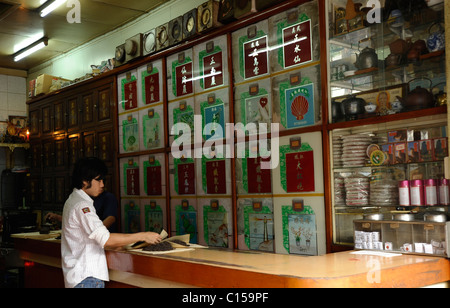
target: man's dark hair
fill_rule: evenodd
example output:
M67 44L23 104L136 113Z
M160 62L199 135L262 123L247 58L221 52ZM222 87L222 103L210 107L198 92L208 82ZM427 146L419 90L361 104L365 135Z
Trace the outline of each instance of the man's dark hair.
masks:
M108 172L106 164L100 159L93 157L86 158L82 158L78 160L75 164L72 177L72 187L80 190L83 186L83 181L87 181L90 184L93 179L102 180L104 179Z

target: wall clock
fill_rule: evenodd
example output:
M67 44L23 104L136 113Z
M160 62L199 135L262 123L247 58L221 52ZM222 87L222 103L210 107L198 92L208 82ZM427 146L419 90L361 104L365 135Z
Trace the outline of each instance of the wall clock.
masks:
M142 56L143 35L140 33L126 40L125 45L126 60L124 61L128 62L134 59L138 58Z
M181 16L174 19L169 22L168 32L169 38L169 46L172 46L182 41L183 36L182 29L182 24L183 20Z
M156 30L156 47L157 51L161 50L169 46L168 24L169 23L166 23L166 24L158 26Z
M123 44L121 45L116 47L115 54L115 59L114 66L117 67L123 65L125 62L125 44Z
M197 8L194 9L188 12L183 15L183 25L182 29L183 33L183 39L185 39L189 38L193 36L197 33Z
M144 55L152 54L152 53L156 52L156 29L153 29L149 31L145 33L144 32L143 41L143 51Z

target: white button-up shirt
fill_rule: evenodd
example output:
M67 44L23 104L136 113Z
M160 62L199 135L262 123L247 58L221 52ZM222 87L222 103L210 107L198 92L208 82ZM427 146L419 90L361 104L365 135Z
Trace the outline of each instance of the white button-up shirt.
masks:
M74 189L64 205L62 223L61 251L62 257L62 266L66 288L72 288L88 277L94 277L101 280L109 281L109 277L107 263L104 248L105 244L109 238L110 234L97 215L93 204L93 200L82 190Z

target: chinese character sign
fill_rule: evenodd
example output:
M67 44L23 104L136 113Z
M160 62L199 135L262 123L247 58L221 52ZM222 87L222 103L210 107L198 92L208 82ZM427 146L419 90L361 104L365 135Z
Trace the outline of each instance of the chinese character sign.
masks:
M213 160L211 161L207 161L205 165L206 167L206 192L209 194L226 194L226 172L225 167L226 165L225 160Z
M139 168L137 164L133 164L131 165L126 165L124 166L125 172L126 186L125 190L127 195L140 195Z
M222 52L221 51L214 53L204 57L203 60L203 74L204 90L208 89L223 85L224 83L223 67L222 60Z
M282 30L283 48L283 55L284 67L287 68L298 65L306 63L312 61L312 53L311 30L311 20L307 20L297 24L287 27Z
M194 163L186 163L184 164L178 164L177 167L178 182L177 185L178 189L178 193L181 195L195 194L195 167Z
M267 36L266 36L247 42L243 44L244 70L244 78L247 79L256 77L264 75L268 73L268 57L267 40Z
M124 110L128 110L132 109L137 108L138 104L137 87L137 82L135 78L132 78L132 81L128 82L126 80L122 80L123 97L122 104Z
M248 193L271 193L272 189L271 184L272 184L271 175L271 169L261 169L261 160L270 161L270 159L263 159L260 157L255 158L247 158L247 166L248 188Z
M156 103L160 101L160 93L159 76L159 72L156 72L156 73L149 75L144 78L145 92L145 104L149 104Z
M193 94L193 62L186 62L175 67L175 76L174 93L177 97L186 95Z

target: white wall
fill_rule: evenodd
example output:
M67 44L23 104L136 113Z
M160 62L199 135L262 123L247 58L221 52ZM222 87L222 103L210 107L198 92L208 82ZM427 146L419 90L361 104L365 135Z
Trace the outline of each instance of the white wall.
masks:
M4 75L0 74L0 121L4 121L8 120L8 115L23 116L27 116L26 93L26 79L23 77Z
M207 0L171 0L145 15L115 30L93 40L65 54L51 60L30 70L28 79L34 79L40 74L44 73L73 80L73 79L81 77L88 73L92 73L90 65L94 64L98 65L104 60L115 57L114 56L116 46L123 44L125 40L139 33L144 33L177 17L183 14L205 2Z
M7 121L10 115L19 116L28 116L28 108L26 102L26 78L10 75L0 74L0 121L4 122ZM26 159L26 154L24 150L20 149L16 149L14 153L15 166L24 166ZM1 147L0 150L0 174L6 167L6 148ZM0 137L6 132L0 130Z

